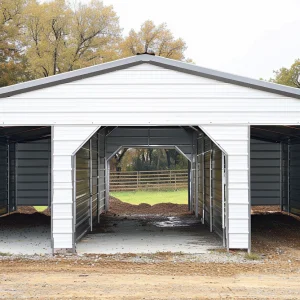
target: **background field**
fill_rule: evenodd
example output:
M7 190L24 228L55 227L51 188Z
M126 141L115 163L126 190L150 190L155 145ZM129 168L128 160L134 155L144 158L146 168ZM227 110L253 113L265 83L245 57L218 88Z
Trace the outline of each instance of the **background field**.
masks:
M152 205L159 203L168 203L183 204L187 204L188 196L188 192L186 188L181 190L173 191L129 191L111 192L110 195L117 198L122 201L128 203L137 205L141 203L146 203Z

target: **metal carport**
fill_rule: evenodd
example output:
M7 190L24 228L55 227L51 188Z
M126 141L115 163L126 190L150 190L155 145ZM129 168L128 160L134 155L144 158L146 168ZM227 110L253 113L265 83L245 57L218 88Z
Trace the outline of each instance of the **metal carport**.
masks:
M300 90L293 88L238 76L160 57L144 54L12 86L0 89L0 116L2 127L25 126L51 127L51 182L52 236L53 250L74 250L75 217L74 202L78 195L74 195L76 182L74 157L83 146L88 151L87 143L94 134L105 127L126 126L147 127L192 126L200 129L214 145L206 144L196 156L192 169L205 168L204 174L196 171L197 184L195 189L201 197L199 207L205 203L214 203L206 188L205 195L203 193L204 186L201 182L214 177L218 183L214 186L216 198L220 199L220 149L223 153L222 166L226 171L224 193L222 193L222 202L226 217L222 222L226 229L227 247L233 249L251 249L251 224L250 219L252 191L256 202L267 201L267 194L272 192L278 202L278 190L275 186L276 182L268 182L268 188L262 186L266 183L255 180L251 188L250 160L250 151L260 156L260 142L273 142L275 138L261 136L261 131L253 137L258 141L252 144L259 148L251 150L251 128L266 126L290 126L295 127L299 126L300 103ZM285 196L281 196L282 206L297 214L297 191L296 186L298 170L297 160L298 146L293 139L295 132L290 134L290 142L282 141L282 164L289 160L287 173L281 172L281 182L288 180L288 184L279 188ZM2 200L2 208L8 205L5 196ZM82 166L86 173L87 164L82 161ZM1 186L6 186L5 175ZM3 154L6 147L5 142L2 146ZM85 154L83 150L80 157L84 159ZM90 179L94 186L95 176ZM97 151L104 146L100 144ZM252 165L258 162L252 161Z

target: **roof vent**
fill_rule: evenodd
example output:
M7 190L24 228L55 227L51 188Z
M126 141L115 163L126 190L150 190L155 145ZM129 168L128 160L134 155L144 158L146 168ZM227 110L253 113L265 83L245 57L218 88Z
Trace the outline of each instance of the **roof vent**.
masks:
M143 54L151 55L155 56L155 52L151 49L149 49L145 52L135 54L138 55L145 55Z

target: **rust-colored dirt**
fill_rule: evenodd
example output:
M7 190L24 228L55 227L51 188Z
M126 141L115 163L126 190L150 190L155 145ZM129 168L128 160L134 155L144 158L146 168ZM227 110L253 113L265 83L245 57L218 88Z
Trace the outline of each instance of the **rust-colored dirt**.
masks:
M156 214L168 216L171 215L186 214L190 214L188 210L188 205L183 204L163 203L159 203L152 206L146 203L142 203L138 205L134 205L127 203L123 202L115 197L110 196L110 205L109 212L113 214L119 215L123 215L146 214Z

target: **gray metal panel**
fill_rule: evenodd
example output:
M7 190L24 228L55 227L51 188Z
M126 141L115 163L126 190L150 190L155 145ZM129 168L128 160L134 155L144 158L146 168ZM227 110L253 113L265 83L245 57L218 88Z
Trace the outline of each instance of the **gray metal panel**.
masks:
M1 143L0 146L0 215L2 215L8 213L8 175L7 177L8 171L8 157L7 144L5 143Z
M9 211L11 212L16 210L16 183L15 185L16 179L16 153L15 149L16 144L15 143L11 143L9 146Z
M288 150L290 146L286 144L282 144L282 150L281 167L282 173L281 177L282 183L282 189L281 193L282 197L282 201L281 206L282 210L288 212L289 198L289 157Z
M223 234L222 223L222 215L223 185L222 162L222 158L223 154L221 150L214 144L213 146L212 159L212 176L211 174L212 183L211 181L212 187L212 194L213 216L213 228L216 233L217 233L221 238Z
M99 158L98 151L98 134L94 134L91 139L92 147L91 152L92 150L92 185L91 189L92 193L91 195L92 199L92 218L93 222L97 220L98 202L98 156Z
M90 228L90 193L90 151L89 140L76 154L76 219L75 232L76 240L79 240Z
M3 88L0 89L0 98L9 97L13 95L57 85L78 80L127 68L144 63L148 63L165 68L181 72L216 80L237 85L248 87L273 93L296 98L300 98L300 91L299 89L272 83L266 81L258 80L223 72L201 67L191 64L156 56L144 54L114 61L78 70L27 82Z
M48 206L49 200L49 185L50 163L51 142L50 139L45 139L41 140L16 144L16 174L15 178L17 178L16 185L17 183L17 202L18 206Z
M98 213L99 215L105 211L105 206L106 188L105 167L105 129L99 131L99 181L98 185L99 190L98 209Z
M250 148L251 156L250 160L251 164L251 205L280 205L281 193L281 174L280 176L281 169L280 165L281 151L280 149L281 145L280 143L274 143L255 139L251 139Z
M290 149L290 153L289 174L289 180L290 184L289 185L289 212L294 213L292 214L300 215L300 184L299 186L300 178L300 144L291 144L293 145L289 145Z
M210 224L211 212L211 204L210 200L211 194L211 176L210 165L211 161L210 160L211 154L209 151L204 153L204 219L205 223L209 225Z
M203 153L204 151L203 134L199 136L198 141L197 153L198 173L198 197L199 205L198 203L199 211L199 215L201 216L202 220L203 223L204 221L204 157Z
M191 158L193 151L193 131L188 131L182 128L178 127L163 128L157 127L145 127L141 128L133 127L119 127L111 131L106 137L106 157L111 157L120 147L125 146L135 147L144 146L144 147L149 146L153 147L157 146L172 147L177 146L187 157Z

